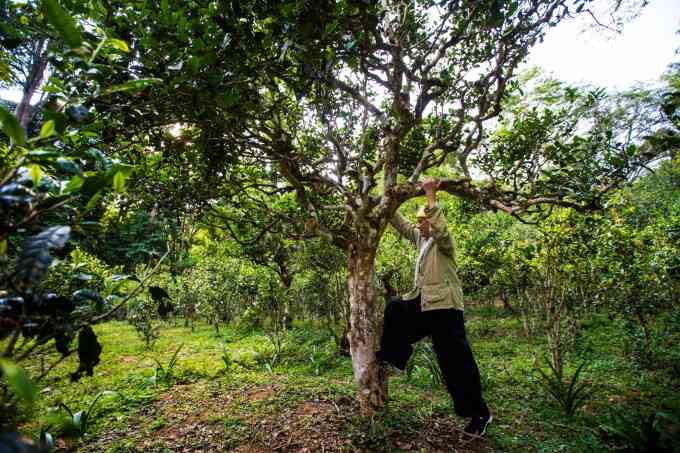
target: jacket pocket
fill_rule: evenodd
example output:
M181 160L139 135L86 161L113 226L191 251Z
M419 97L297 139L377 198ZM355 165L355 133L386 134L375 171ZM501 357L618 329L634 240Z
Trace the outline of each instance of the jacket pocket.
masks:
M442 301L448 297L451 293L451 289L449 285L445 282L446 283L441 283L424 285L422 289L422 294L423 302L427 304L435 303Z

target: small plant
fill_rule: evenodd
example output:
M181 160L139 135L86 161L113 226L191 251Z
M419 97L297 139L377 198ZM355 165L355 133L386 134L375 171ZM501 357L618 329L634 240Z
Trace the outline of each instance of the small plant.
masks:
M273 374L273 368L271 363L267 362L264 365L265 370L270 374Z
M17 403L21 403L26 408L32 409L36 400L38 393L36 388L26 372L14 363L8 360L0 358L0 391L4 394L0 400L0 431L5 431L17 415Z
M322 362L323 358L315 345L314 345L310 354L309 355L309 359L312 370L313 368L314 375L319 376L321 372Z
M128 320L134 327L140 337L144 342L147 349L151 350L160 337L160 325L154 325L150 317L142 313L136 313L130 316Z
M680 439L676 433L673 437L674 430L672 426L677 427L680 423L679 416L660 411L648 413L636 410L627 410L612 413L614 423L600 426L603 432L603 437L625 447L627 451L633 451L645 453L658 452L674 452L680 450Z
M175 376L174 373L174 369L177 363L178 359L178 355L180 351L184 344L180 344L169 361L166 366L163 366L160 361L154 358L157 365L154 376L152 379L155 384L162 383L167 387L171 386L174 381Z
M416 346L416 350L411 359L407 364L406 371L407 380L411 379L414 371L425 368L433 385L442 385L444 382L443 375L434 350L431 343L428 340L420 343Z
M425 342L423 350L424 352L423 357L426 362L426 366L429 371L433 384L437 385L441 385L444 383L444 379L443 374L439 365L436 354L430 342Z
M102 391L95 397L86 410L82 410L74 413L64 402L60 403L59 407L66 411L70 417L67 426L64 427L67 434L76 437L82 437L89 429L93 420L95 408L100 399L105 396L118 395L118 393L113 391ZM48 433L44 433L46 439L51 437Z
M266 332L267 339L269 340L269 344L271 345L274 352L273 356L277 358L281 356L286 346L286 331L281 328L276 328Z
M273 370L274 366L278 363L279 358L279 354L275 352L265 349L255 351L255 359L258 364L264 367L269 374L273 374Z
M221 358L223 362L225 372L229 372L231 369L233 362L230 352L226 345L223 345L222 354Z
M282 343L271 342L268 346L257 346L254 351L255 360L257 364L265 368L266 371L271 374L273 373L273 368L279 363L282 356L282 352L283 348Z
M538 382L560 405L567 416L573 415L575 411L586 403L595 394L595 389L592 384L586 381L580 380L581 372L586 368L588 361L584 360L578 367L570 378L565 379L563 367L557 367L548 359L546 361L549 368L549 372L544 371L540 366L534 367L540 378Z

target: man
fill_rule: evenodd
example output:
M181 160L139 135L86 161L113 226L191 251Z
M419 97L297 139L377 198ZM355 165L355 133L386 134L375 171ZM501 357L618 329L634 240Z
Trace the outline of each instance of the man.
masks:
M412 344L427 336L431 336L434 349L448 390L453 400L456 415L471 419L464 430L470 434L483 435L492 418L486 403L482 398L479 371L466 336L464 324L462 287L456 272L454 242L447 228L447 221L436 202L436 191L440 183L432 178L421 183L427 198L427 206L420 209L417 214L417 226L413 225L397 212L391 222L397 231L416 245L417 255L414 280L414 289L402 298L394 298L386 305L381 343L381 350L377 352L377 357L403 370L413 350Z

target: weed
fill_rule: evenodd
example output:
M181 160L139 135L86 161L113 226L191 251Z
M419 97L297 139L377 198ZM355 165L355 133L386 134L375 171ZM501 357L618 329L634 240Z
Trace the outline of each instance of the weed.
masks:
M225 435L224 442L225 440L225 448L230 449L236 447L249 437L249 427L241 418L235 417L228 417L224 419Z
M426 370L433 385L442 385L444 382L443 375L435 352L430 341L424 341L417 344L416 348L412 357L407 364L406 371L407 380L411 380L414 373L421 370Z
M166 387L170 387L174 382L175 376L174 369L177 363L178 359L178 355L184 344L180 344L169 361L165 367L159 360L154 358L154 360L157 364L155 372L155 375L151 378L153 383L157 385L160 383L164 384Z
M274 367L279 361L281 355L280 351L273 350L267 347L260 347L255 350L255 360L257 364L263 367L269 374L273 374Z
M98 394L86 409L74 413L64 402L60 403L59 407L68 413L70 418L66 426L61 427L65 434L75 437L82 437L89 429L93 420L95 408L100 399L105 396L120 395L116 392L112 391L103 391Z
M582 380L579 382L580 375L589 362L585 359L578 367L570 378L565 379L563 367L556 367L551 360L546 359L550 371L546 372L539 366L534 367L540 378L538 381L543 388L559 403L567 416L573 415L575 411L589 401L593 396L595 389L591 383Z
M232 366L233 362L230 352L226 345L227 344L223 344L222 349L222 353L221 358L224 365L224 369L225 373L229 372Z
M319 347L314 344L308 354L309 366L314 376L320 376L324 372L333 367L335 360L334 354L329 352L326 347Z
M166 426L167 422L166 422L165 418L161 417L156 419L149 425L149 429L152 431L156 431Z
M680 437L677 432L680 422L680 418L676 415L661 411L647 413L643 411L629 410L612 413L614 424L604 424L600 426L605 440L611 440L620 445L628 451L632 451L644 453L661 452L673 452L680 451Z
M135 441L128 439L126 439L113 443L108 450L111 453L138 453L139 451L135 446Z

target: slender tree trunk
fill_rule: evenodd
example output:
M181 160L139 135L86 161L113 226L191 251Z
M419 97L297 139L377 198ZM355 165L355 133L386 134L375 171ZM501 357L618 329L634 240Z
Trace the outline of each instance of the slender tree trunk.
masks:
M635 313L638 320L639 324L643 331L645 338L645 351L648 357L651 350L651 337L648 326L647 321L641 308L639 307L635 307Z
M509 313L512 314L516 314L514 307L510 304L509 300L509 296L506 290L504 289L500 291L500 297L503 304L504 309Z
M15 113L21 126L26 130L32 118L31 111L31 100L44 81L44 77L47 64L47 39L41 39L35 43L33 51L31 67L23 87L23 95Z
M387 382L385 371L376 360L375 352L378 341L375 319L375 309L373 285L375 263L376 247L355 245L351 247L348 260L348 282L351 308L350 317L351 328L350 345L354 375L357 386L361 414L365 416L371 416L378 410L386 407L388 399Z

